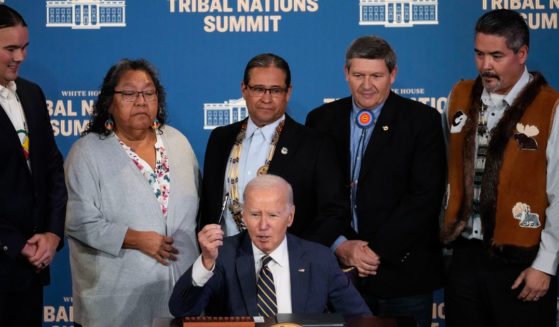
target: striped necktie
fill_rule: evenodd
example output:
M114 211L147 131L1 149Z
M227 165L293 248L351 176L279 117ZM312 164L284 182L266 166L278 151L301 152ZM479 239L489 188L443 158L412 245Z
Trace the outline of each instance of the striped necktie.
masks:
M261 316L268 317L276 315L277 311L277 306L274 282L272 274L268 266L269 262L273 259L270 256L266 255L262 258L262 264L257 283L257 305L258 311Z

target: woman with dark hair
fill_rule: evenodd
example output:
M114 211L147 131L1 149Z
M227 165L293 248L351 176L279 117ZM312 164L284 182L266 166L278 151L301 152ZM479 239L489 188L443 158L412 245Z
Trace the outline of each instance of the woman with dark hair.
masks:
M167 303L175 282L194 261L198 254L195 231L198 205L198 184L199 172L196 158L188 141L179 131L165 124L165 93L154 69L146 60L125 60L113 65L105 77L89 124L81 139L73 145L66 162L66 181L69 191L66 227L66 234L69 238L75 322L87 326L151 326L153 318L170 316Z

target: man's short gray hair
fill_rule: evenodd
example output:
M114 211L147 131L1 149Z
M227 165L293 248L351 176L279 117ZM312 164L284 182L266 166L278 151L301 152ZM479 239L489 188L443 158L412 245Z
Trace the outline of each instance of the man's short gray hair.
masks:
M351 59L379 59L384 60L390 74L396 66L397 62L396 54L386 40L379 37L370 35L372 36L363 36L353 41L352 43L346 52L346 69L350 69Z
M291 186L286 180L279 176L275 175L268 174L258 176L251 180L246 186L244 190L243 197L243 201L246 201L246 196L248 191L253 189L274 188L284 188L281 190L277 190L283 192L286 196L289 206L293 206L293 191Z

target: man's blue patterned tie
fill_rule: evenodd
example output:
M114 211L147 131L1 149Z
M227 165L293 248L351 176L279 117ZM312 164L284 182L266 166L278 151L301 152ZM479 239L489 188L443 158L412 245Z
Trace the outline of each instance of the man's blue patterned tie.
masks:
M275 316L277 312L277 306L275 288L274 283L273 276L267 264L273 259L267 255L262 258L262 266L259 275L257 283L257 306L259 314L264 317Z

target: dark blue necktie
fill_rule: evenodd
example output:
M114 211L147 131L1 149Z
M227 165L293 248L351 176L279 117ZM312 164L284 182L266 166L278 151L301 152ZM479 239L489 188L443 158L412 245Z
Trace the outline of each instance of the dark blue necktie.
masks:
M258 311L261 316L268 317L276 315L277 311L277 306L275 289L273 277L268 265L272 258L266 255L262 259L262 266L258 277L257 286L257 305Z

